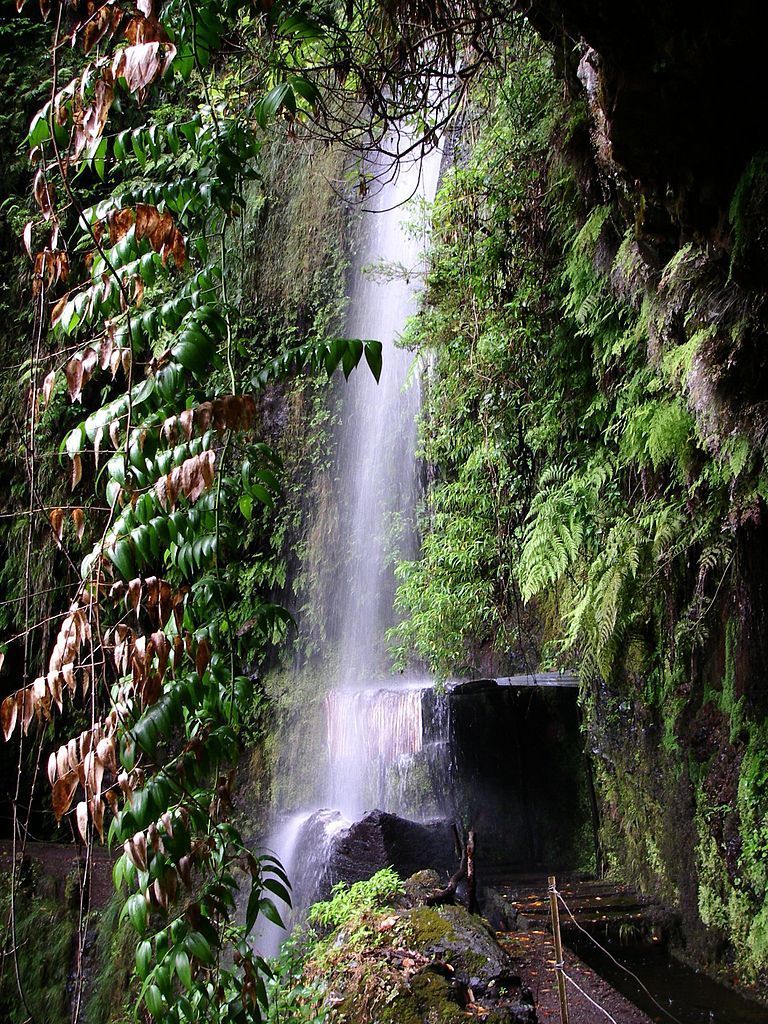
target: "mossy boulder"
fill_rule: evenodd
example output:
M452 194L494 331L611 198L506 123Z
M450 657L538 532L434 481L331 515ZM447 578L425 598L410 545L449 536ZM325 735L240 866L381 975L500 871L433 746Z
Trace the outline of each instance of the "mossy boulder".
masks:
M483 988L507 982L514 977L514 964L501 947L485 921L471 914L461 906L449 906L438 907L418 907L404 913L399 927L416 949L440 961L450 963L456 979L473 988Z
M520 999L520 982L513 959L501 948L486 921L459 906L431 907L412 903L433 893L438 875L425 870L407 880L400 908L357 914L316 946L307 968L310 979L323 979L333 1024L470 1024L481 1007L484 1019L493 1019L494 1024L536 1024L534 1007ZM402 903L412 904L403 910Z

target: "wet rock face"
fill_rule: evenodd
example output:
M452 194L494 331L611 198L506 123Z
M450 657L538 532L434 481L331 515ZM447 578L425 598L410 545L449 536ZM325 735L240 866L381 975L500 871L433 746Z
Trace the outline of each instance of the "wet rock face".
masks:
M349 883L368 878L384 867L392 866L400 876L405 878L422 869L433 868L446 875L455 869L458 859L454 827L450 822L442 820L420 823L374 809L338 835L329 850L328 873L332 885L341 880Z
M582 40L582 53L591 49L590 69L581 68L598 133L603 140L618 171L641 185L644 193L669 198L670 211L690 227L714 231L749 158L766 143L766 127L755 114L768 101L768 86L761 54L766 28L766 13L761 6L741 0L725 5L643 0L629 5L600 0L534 0L531 15L535 25L548 39ZM579 59L578 48L571 46L576 63Z
M302 827L298 842L293 877L295 902L303 908L328 897L333 886L340 881L351 883L368 879L378 871L391 865L402 879L429 867L439 871L438 888L456 868L460 858L453 824L445 819L420 823L375 809L351 825L339 812L325 809L314 813Z

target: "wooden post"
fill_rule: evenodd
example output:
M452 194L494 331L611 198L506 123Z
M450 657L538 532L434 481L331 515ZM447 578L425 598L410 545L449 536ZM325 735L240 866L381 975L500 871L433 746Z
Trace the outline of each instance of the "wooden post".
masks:
M476 894L475 853L476 833L471 829L468 834L466 850L467 858L467 906L470 913L475 914L478 910Z
M569 1024L569 1018L566 985L563 969L563 957L560 926L560 920L555 876L548 876L548 882L556 962L555 967L557 978L562 1024Z

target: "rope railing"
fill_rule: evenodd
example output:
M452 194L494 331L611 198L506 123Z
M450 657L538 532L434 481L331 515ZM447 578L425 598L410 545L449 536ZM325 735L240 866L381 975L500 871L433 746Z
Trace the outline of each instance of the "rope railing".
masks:
M586 929L578 922L560 891L555 888L554 894L565 910L576 929L587 937L611 962L633 980L651 1001L657 1009L675 1024L683 1023L676 1017L655 998L638 976L623 964Z

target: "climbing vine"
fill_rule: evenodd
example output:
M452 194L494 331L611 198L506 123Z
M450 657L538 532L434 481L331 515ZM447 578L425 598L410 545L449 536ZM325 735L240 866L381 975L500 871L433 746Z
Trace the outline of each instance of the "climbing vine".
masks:
M264 650L290 616L262 599L243 639L233 630L231 555L255 505L270 505L279 491L280 458L257 438L259 391L300 370L349 375L363 357L378 378L382 347L375 341L319 338L273 354L265 351L253 379L237 382L238 311L228 297L227 237L243 206L242 184L256 175L260 133L283 111L295 122L312 107L318 91L294 69L274 85L275 68L323 31L303 11L285 8L261 16L262 29L278 41L262 48L258 88L242 89L243 71L228 90L211 72L225 34L239 31L247 15L235 6L166 3L160 12L144 0L129 8L115 3L42 6L54 25L50 97L32 120L27 141L35 168L33 192L38 214L23 229L23 242L32 262L37 340L30 369L29 434L32 451L41 413L66 401L88 412L62 439L61 455L73 497L46 512L54 544L91 540L70 605L59 621L46 672L7 696L0 708L4 737L25 736L69 702L85 710L85 727L49 754L46 765L56 819L70 817L88 851L96 836L121 850L114 867L115 886L128 893L122 913L137 933L135 961L139 1004L158 1021L259 1020L266 1001L265 964L246 940L259 914L279 923L276 900L289 901L288 880L277 860L251 852L229 814L239 721L251 683L241 671L245 655ZM81 61L70 81L61 82L59 56L63 45L76 46ZM205 101L193 106L182 95L191 80ZM181 115L169 120L158 102L164 95ZM82 988L79 972L73 1015L79 1016ZM247 899L242 918L235 914L240 893ZM101 510L80 496L94 490Z

